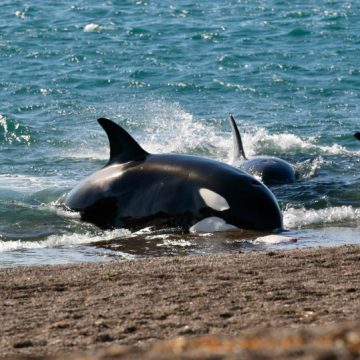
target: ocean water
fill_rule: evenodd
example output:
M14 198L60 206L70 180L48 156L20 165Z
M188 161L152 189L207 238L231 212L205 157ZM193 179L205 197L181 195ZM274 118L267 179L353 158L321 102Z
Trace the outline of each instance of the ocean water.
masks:
M322 0L288 1L278 0L260 1L252 0L224 1L154 0L62 1L58 2L3 0L0 4L0 95L0 267L40 264L48 264L182 254L187 255L214 252L251 251L360 243L360 142L354 139L353 133L360 130L360 3L356 1ZM255 241L259 233L181 235L168 232L153 232L148 229L135 233L125 230L101 231L56 207L56 201L82 179L107 163L109 149L106 136L95 119L106 116L121 124L150 152L194 154L232 163L232 144L227 112L233 113L244 136L244 145L248 155L262 154L279 156L295 164L300 172L300 179L294 184L272 187L284 214L284 223L289 235L299 239L295 243L268 244Z

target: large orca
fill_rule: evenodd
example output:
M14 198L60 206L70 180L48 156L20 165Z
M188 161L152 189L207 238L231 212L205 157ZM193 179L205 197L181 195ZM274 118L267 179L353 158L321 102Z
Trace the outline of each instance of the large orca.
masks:
M250 175L229 165L209 159L188 155L164 154L149 154L120 126L108 119L100 118L98 121L107 134L110 145L110 160L105 166L80 182L64 199L64 205L69 209L80 212L81 218L104 229L122 227L134 230L150 226L159 227L178 227L185 230L195 231L211 225L217 230L237 228L272 232L282 229L282 213L274 196L267 187Z
M291 183L295 182L297 175L294 166L280 158L272 156L254 156L250 158L246 157L241 138L241 136L233 116L229 113L229 118L232 130L234 147L234 153L233 155L235 160L239 159L243 159L240 165L240 168L259 179L266 185L275 185Z
M354 134L355 138L359 140L360 140L360 132L358 132Z

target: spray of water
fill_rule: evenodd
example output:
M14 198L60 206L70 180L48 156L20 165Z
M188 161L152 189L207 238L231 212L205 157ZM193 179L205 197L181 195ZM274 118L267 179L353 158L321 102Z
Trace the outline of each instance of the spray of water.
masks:
M298 208L289 208L284 211L284 227L287 229L298 229L309 226L317 225L332 224L348 222L355 223L360 221L360 209L353 208L352 206L341 206L339 207L331 207L317 210L313 209L305 209L304 207Z

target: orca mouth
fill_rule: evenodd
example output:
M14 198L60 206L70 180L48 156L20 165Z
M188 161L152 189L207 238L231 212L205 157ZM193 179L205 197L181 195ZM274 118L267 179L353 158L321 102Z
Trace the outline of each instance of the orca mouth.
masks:
M223 212L222 217L230 224L243 229L250 230L263 231L273 233L278 233L283 231L283 219L282 212L274 196L267 187L258 181L254 180L252 187L241 199L241 201L231 204L229 209ZM246 206L238 206L241 205L246 204Z
M280 233L284 231L282 223L282 219L281 214L271 214L271 216L264 216L264 214L255 214L252 218L248 216L241 217L234 214L226 213L228 214L222 214L221 216L227 223L237 227L238 228L246 230L251 230L268 232L273 233Z

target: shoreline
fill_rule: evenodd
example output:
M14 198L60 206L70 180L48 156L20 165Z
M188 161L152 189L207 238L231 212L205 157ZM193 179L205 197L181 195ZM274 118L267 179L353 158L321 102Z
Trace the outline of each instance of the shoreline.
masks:
M1 305L0 354L14 359L23 356L43 356L47 358L75 353L100 351L99 358L106 347L121 347L122 356L129 356L140 349L150 350L179 337L189 341L194 338L237 338L261 333L265 338L286 330L287 334L300 331L337 327L344 323L353 328L360 340L360 244L330 248L315 248L260 252L242 252L234 254L213 254L197 256L150 258L122 261L68 265L51 265L0 269L0 301ZM143 350L142 358L147 358L147 351Z

